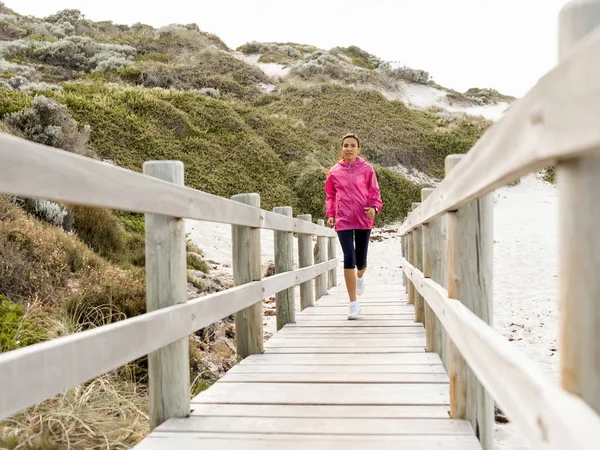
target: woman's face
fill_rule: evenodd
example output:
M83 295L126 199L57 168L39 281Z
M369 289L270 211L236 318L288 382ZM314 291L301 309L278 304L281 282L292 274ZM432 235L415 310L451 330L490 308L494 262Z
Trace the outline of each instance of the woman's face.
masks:
M343 140L341 152L343 159L347 162L351 162L355 161L357 157L360 152L360 147L357 140L351 137L349 137Z

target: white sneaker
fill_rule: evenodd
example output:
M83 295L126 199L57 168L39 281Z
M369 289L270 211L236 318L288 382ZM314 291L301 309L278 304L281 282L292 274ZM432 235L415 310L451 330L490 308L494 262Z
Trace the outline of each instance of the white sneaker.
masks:
M360 306L357 301L352 301L354 302L350 302L349 313L348 318L349 320L353 320L358 319L359 313L360 315L361 310Z
M357 295L362 295L364 292L364 287L365 289L364 282L364 278L362 277L358 278L357 279Z

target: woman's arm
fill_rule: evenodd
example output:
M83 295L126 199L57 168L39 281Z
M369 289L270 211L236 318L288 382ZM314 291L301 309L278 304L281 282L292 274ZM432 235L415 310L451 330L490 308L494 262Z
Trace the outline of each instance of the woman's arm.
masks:
M383 204L381 197L381 193L375 171L372 167L371 171L368 185L368 189L369 207L376 207L376 212L378 215L381 211Z
M336 191L332 175L328 174L325 184L326 200L326 218L335 217L335 207Z

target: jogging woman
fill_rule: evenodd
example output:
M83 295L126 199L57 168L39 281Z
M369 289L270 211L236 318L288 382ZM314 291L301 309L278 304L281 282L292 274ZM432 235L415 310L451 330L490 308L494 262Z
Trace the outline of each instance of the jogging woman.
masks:
M348 319L357 319L361 311L356 295L361 295L364 291L364 276L367 266L367 252L371 231L374 225L374 216L380 212L383 205L375 172L372 166L362 158L358 156L361 150L359 138L353 134L347 134L342 139L341 153L343 158L334 166L329 171L325 185L326 197L326 212L329 227L335 227L344 255L344 276L350 302Z

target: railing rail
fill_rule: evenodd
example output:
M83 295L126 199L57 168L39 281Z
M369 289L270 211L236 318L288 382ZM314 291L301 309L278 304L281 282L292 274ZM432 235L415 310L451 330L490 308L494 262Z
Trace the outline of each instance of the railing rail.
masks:
M466 155L450 155L446 161L446 177L433 192L423 192L423 201L415 206L399 230L402 237L402 266L409 295L416 299L422 296L435 315L435 320L425 320L425 326L443 326L443 335L438 329L427 333L427 351L437 351L444 361L450 377L450 413L453 418L470 420L484 450L492 449L493 414L486 396L490 394L534 448L565 449L600 449L600 316L600 258L600 209L600 126L600 30L600 0L573 1L562 10L560 20L560 62L522 99L518 101L484 135ZM520 352L491 327L491 260L493 247L491 193L496 189L551 164L556 164L560 214L559 241L560 263L561 357L561 386L556 385ZM415 300L415 321L423 317L422 306ZM429 260L435 255L444 256L432 266Z
M245 203L261 204L258 194L244 194L227 199L183 186L183 164L173 161L146 162L142 174L0 133L0 193L136 212L146 214L146 245L147 313L108 325L0 354L0 386L11 387L0 394L0 420L48 398L145 355L149 356L151 428L169 418L189 415L188 335L227 316L236 314L236 344L242 357L262 352L262 299L288 290L287 308L294 308L293 286L303 285L314 294L313 281L318 276L323 287L340 261L334 255L326 255L324 238L333 241L336 236L335 230L290 216L268 211ZM232 224L234 288L189 301L186 290L185 237L182 218ZM289 240L296 231L312 257L312 236L317 236L321 246L319 262L291 271L292 244L275 251L277 274L260 280L260 228L286 234ZM289 310L277 309L278 327L294 320ZM287 260L283 274L280 263ZM327 291L319 289L317 299ZM330 278L329 285L334 286L338 283Z
M0 133L0 158L2 174L0 178L0 193L36 198L43 198L55 201L141 213L154 214L273 230L311 234L316 236L337 237L334 230L295 218L288 217L184 186L180 186L136 172L61 150L52 148L5 134Z

